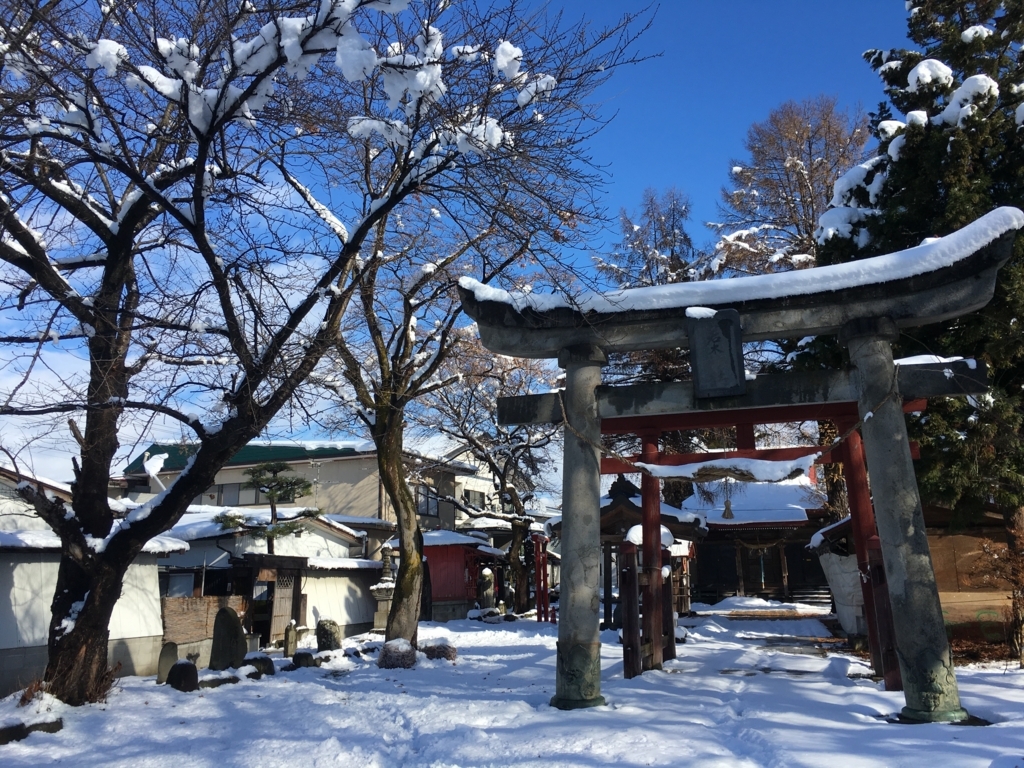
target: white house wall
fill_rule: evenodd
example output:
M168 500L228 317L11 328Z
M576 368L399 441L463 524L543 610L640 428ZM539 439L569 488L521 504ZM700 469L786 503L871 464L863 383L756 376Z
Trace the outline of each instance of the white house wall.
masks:
M58 553L42 552L10 553L0 553L0 596L9 596L9 600L0 600L0 649L28 647L47 644L51 603L57 579L59 557ZM143 555L127 570L121 596L116 604L109 624L111 640L163 635L156 562L156 557Z
M307 608L306 625L312 629L319 619L332 619L344 628L347 634L355 634L371 628L376 607L376 601L369 592L369 587L380 579L380 569L369 569L342 572L324 571L307 571L303 578L302 590L307 596Z
M51 602L56 584L59 561L59 553L34 551L16 552L0 552L0 697L7 694L42 676L45 665ZM140 555L126 573L121 597L116 604L110 621L109 660L111 665L121 664L120 674L155 674L163 632L155 555Z

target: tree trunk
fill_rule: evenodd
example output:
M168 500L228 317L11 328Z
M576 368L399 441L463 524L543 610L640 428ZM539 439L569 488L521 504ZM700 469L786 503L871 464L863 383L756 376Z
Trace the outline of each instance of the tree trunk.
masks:
M405 478L405 470L402 460L402 438L401 413L394 419L390 419L374 430L378 466L381 482L396 513L398 529L400 563L396 579L395 589L385 635L386 640L403 638L416 645L423 581L422 554L423 550L422 535L419 529L415 503ZM378 423L385 421L378 414Z
M512 528L512 538L508 552L509 566L513 576L514 588L514 612L518 614L524 613L530 609L529 592L529 566L521 561L521 556L524 542L529 532L530 520L513 520L511 524Z
M271 514L270 525L268 526L267 545L267 551L268 555L275 555L275 541L274 530L277 523L277 512L275 500L272 498L270 501L270 508ZM257 495L259 492L257 488Z
M109 621L115 604L120 597L124 573L128 567L111 566L102 555L93 555L93 568L87 571L65 552L60 560L48 640L48 662L44 675L48 692L72 706L102 701L109 690L114 673L108 666Z
M1024 507L1004 510L1004 521L1006 529L1009 565L1009 577L1011 588L1011 600L1009 638L1012 653L1018 660L1020 668L1024 669Z
M837 522L850 514L848 498L843 467L838 461L832 463L818 466L818 471L821 472L827 499L825 506L827 523ZM831 446L840 435L839 431L833 421L818 421L819 437L819 446Z

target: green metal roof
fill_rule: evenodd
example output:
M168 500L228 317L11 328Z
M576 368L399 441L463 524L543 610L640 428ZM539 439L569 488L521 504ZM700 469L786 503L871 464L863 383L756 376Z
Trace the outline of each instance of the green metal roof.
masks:
M312 447L300 445L271 445L258 443L247 445L240 449L224 466L252 465L268 462L277 462L311 461L356 455L371 451L362 451L350 446ZM189 458L199 450L199 444L153 444L142 454L129 463L125 470L125 475L146 475L143 465L145 453L151 455L168 454L161 471L180 471L184 468Z

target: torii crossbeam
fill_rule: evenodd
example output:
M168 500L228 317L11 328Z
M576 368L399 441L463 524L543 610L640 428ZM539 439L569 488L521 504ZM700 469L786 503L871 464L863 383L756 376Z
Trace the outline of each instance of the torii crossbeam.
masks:
M918 721L959 721L965 719L948 646L928 546L891 348L901 329L957 317L985 306L993 295L998 270L1010 257L1015 234L1024 224L1024 213L1003 207L945 238L909 250L845 264L779 274L619 291L580 297L573 305L550 296L515 296L465 278L459 283L464 309L477 323L485 347L512 357L557 358L566 373L563 401L566 426L563 473L562 587L554 706L569 709L604 704L600 691L600 644L598 632L600 452L601 417L597 392L608 352L688 347L690 318L733 310L738 316L743 341L836 334L848 351L852 367L848 381L856 397L876 512L906 700L902 716Z

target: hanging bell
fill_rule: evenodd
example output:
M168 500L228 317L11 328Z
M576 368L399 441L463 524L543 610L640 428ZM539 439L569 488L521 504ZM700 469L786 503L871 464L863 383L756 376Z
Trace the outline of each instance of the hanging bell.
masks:
M725 519L733 519L734 515L732 511L731 499L726 498L724 505L724 510L722 516Z

